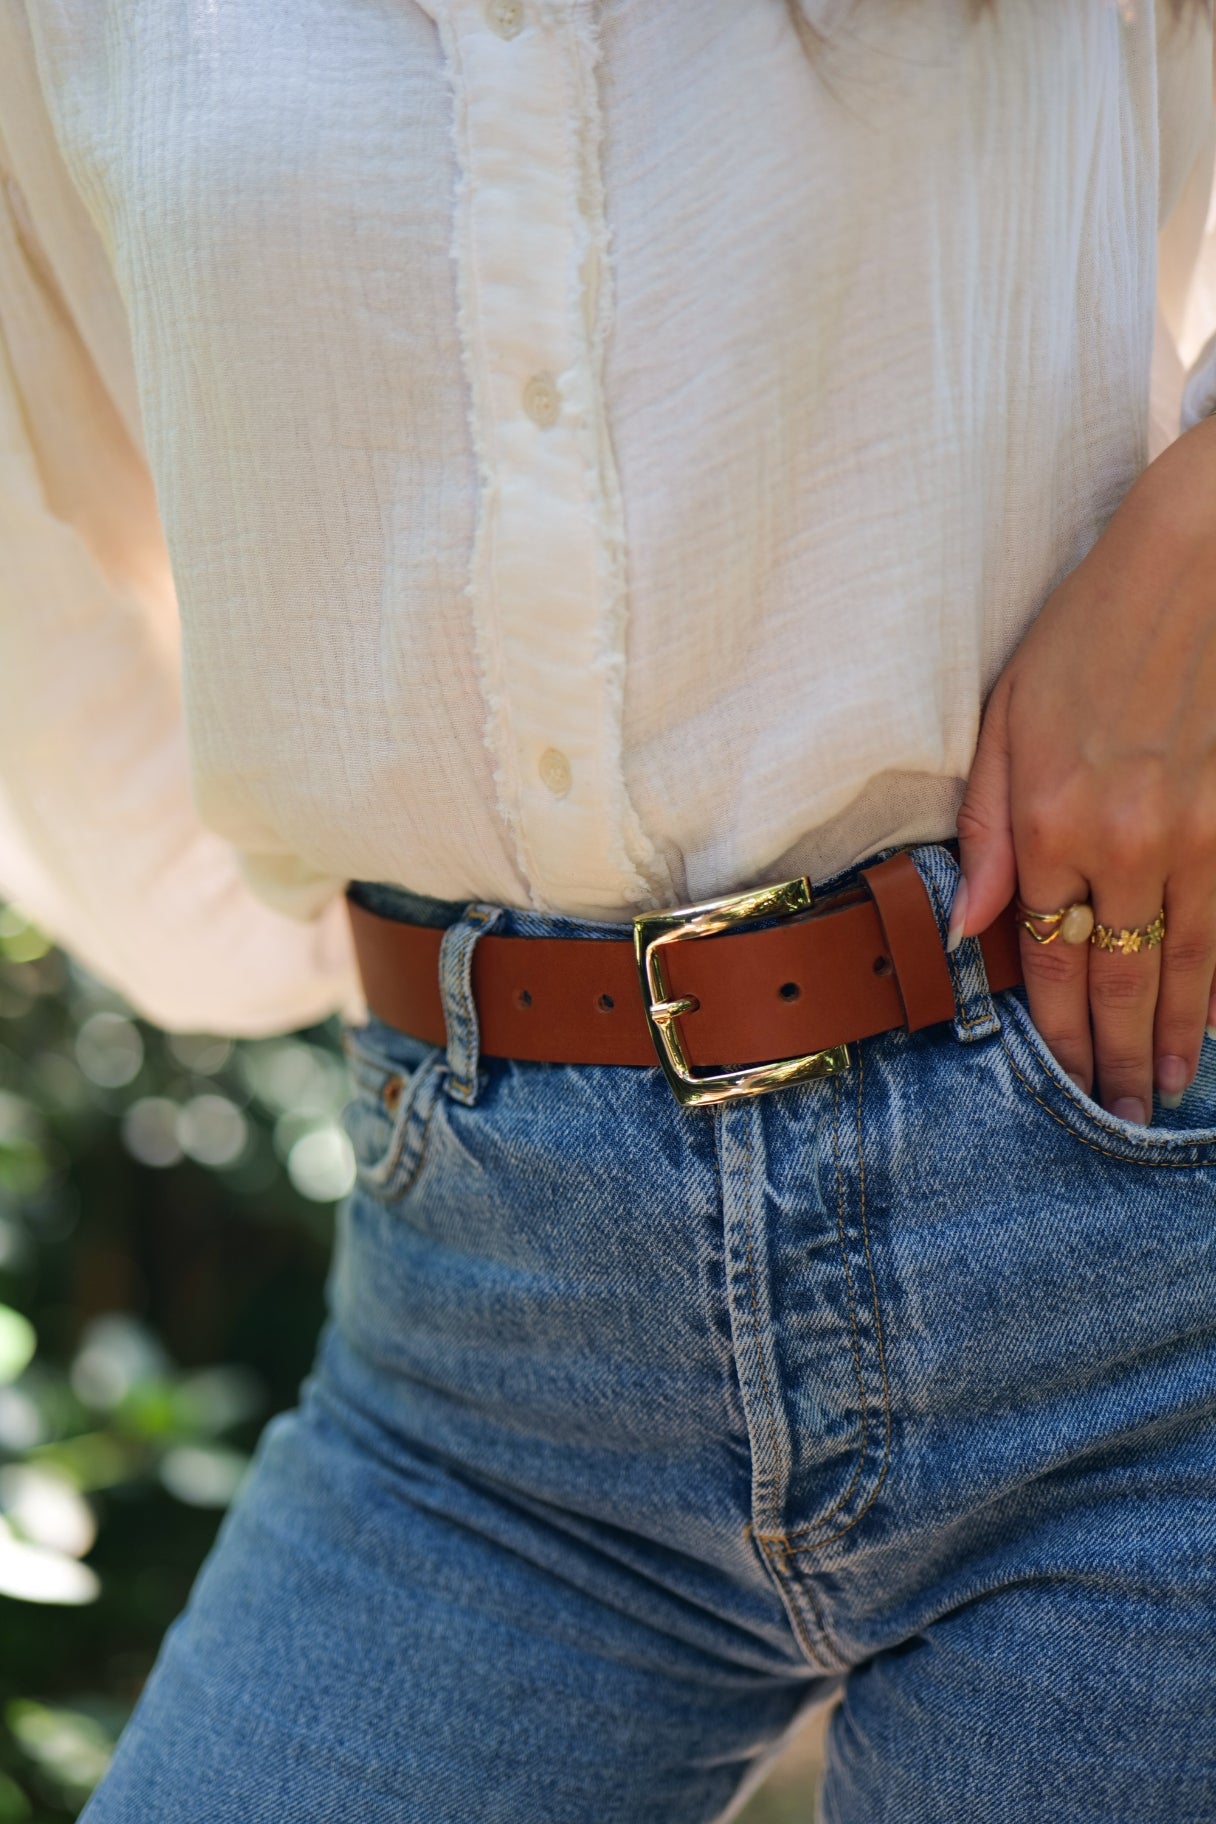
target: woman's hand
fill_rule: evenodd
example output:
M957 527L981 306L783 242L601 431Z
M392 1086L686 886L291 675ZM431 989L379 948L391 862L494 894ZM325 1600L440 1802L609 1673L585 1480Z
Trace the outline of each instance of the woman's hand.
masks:
M1164 1106L1176 1106L1195 1073L1205 1026L1216 1022L1216 429L1210 419L1178 439L1143 472L1086 558L1051 595L991 692L958 823L963 878L951 913L950 946L989 925L1016 893L1032 908L1049 911L1088 897L1096 919L1117 928L1147 925L1165 904L1164 944L1129 955L1062 941L1041 945L1024 929L1019 932L1031 1017L1052 1052L1083 1089L1125 1120L1149 1121L1154 1083Z

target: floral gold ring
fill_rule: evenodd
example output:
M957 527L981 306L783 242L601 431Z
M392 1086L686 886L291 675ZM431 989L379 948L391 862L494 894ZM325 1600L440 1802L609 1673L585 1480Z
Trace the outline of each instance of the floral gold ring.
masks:
M1165 933L1165 914L1163 906L1147 925L1131 928L1114 928L1095 921L1091 941L1097 948L1121 954L1131 954L1150 949L1162 943Z

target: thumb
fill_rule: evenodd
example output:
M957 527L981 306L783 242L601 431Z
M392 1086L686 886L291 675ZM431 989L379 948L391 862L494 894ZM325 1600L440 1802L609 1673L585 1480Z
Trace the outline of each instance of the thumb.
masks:
M947 951L955 950L963 937L985 930L1015 895L1017 875L1010 811L1009 690L996 689L989 702L957 822L962 873L951 907Z

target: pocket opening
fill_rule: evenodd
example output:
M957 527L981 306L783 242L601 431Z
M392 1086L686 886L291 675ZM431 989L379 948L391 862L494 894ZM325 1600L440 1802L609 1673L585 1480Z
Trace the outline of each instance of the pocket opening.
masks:
M416 1174L447 1063L444 1048L412 1037L375 1020L365 1026L344 1028L343 1047L354 1088L342 1111L341 1122L353 1148L357 1186L383 1199L400 1196Z
M1022 1093L1028 1094L1082 1141L1118 1159L1161 1165L1200 1165L1216 1160L1216 1048L1207 1040L1201 1067L1179 1111L1153 1111L1165 1117L1145 1126L1117 1118L1080 1089L1057 1061L1032 1020L1024 990L1008 989L995 996L1003 1022L998 1036ZM1202 1110L1201 1123L1193 1119Z

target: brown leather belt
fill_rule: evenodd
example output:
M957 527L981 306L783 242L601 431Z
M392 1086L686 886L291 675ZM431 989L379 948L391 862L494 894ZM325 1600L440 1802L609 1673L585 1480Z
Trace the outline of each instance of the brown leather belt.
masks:
M934 908L907 849L859 873L862 883L813 905L804 881L636 919L633 940L482 935L472 951L472 983L482 1050L488 1056L560 1063L662 1065L681 1102L719 1101L842 1069L848 1043L900 1028L912 1031L955 1017L955 997ZM375 1017L430 1044L447 1043L438 969L443 931L374 914L347 898L364 998ZM1012 905L979 938L990 987L997 992L1023 980ZM746 921L778 916L780 921L749 929Z

